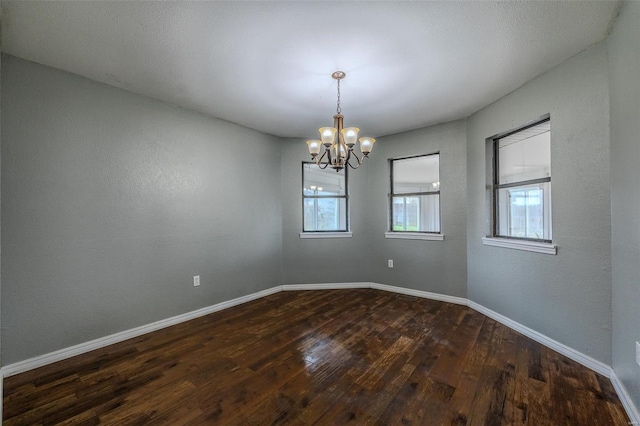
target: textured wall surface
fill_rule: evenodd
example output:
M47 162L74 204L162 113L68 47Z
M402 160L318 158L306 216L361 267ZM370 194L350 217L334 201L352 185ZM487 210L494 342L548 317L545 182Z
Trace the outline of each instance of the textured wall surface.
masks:
M370 246L369 231L366 220L367 210L367 189L368 165L355 171L349 170L348 181L352 238L310 239L300 239L302 228L302 162L311 160L304 140L292 138L283 140L282 150L281 173L282 180L283 280L284 284L347 282L358 282L366 280L370 262L367 253Z
M2 321L3 363L7 364L265 289L281 283L280 140L221 120L213 119L73 75L4 55L2 75ZM201 275L201 287L192 287L192 275Z
M462 297L466 295L466 182L465 127L464 120L381 138L376 144L372 155L363 167L349 172L350 216L353 238L325 239L300 239L299 234L302 228L301 161L308 161L308 155L304 141L297 139L288 139L284 142L282 156L283 242L283 275L285 284L338 282L374 282ZM387 159L391 158L440 152L442 227L446 241L385 240L384 234L388 229L388 207L389 175ZM395 259L394 269L387 269L387 259Z
M369 219L368 230L371 236L369 274L369 281L466 298L466 126L463 120L380 138L376 145L369 167L368 204ZM445 237L444 241L385 239L384 233L389 230L389 170L388 159L433 153L440 152L440 175L441 231ZM387 264L388 259L394 260L394 268L390 269Z
M640 407L640 368L635 361L635 342L640 340L640 168L640 2L625 2L611 35L608 40L610 71L611 154L612 249L613 343L613 368L635 402L636 407Z
M609 107L607 51L603 42L577 55L470 117L467 122L468 192L468 298L606 364L611 363L611 244L609 178ZM481 245L481 238L487 235L490 223L487 203L486 178L490 171L485 156L485 139L498 133L513 129L547 113L551 114L551 155L553 242L559 246L556 256Z

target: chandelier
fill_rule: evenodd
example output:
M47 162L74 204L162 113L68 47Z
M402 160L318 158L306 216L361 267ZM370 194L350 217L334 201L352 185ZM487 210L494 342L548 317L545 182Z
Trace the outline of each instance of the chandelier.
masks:
M307 141L308 148L313 160L321 169L325 169L329 166L338 171L348 166L354 169L358 168L371 151L376 140L369 137L362 137L358 139L358 133L360 129L356 127L343 128L343 115L341 114L340 97L340 81L347 75L341 71L337 71L332 74L332 78L337 81L337 104L336 113L333 117L334 121L333 127L323 127L319 129L320 135L320 140L315 139ZM354 151L354 147L359 139L362 156L360 158ZM322 146L324 146L324 152L319 156ZM355 165L351 163L354 158Z

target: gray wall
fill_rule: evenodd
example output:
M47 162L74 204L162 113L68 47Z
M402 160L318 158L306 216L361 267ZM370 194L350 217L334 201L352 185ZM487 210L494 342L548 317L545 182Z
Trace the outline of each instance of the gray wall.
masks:
M3 56L2 73L2 307L2 336L4 365L200 308L281 284L282 241L280 190L280 139L65 73L9 56ZM201 287L192 287L192 275L201 275Z
M381 138L377 141L370 159L360 168L349 172L350 211L352 238L328 239L300 239L299 234L302 228L301 197L301 162L310 160L304 140L288 139L284 141L282 153L283 247L283 276L285 284L344 282L374 282L462 297L466 296L466 134L464 121L455 122ZM384 233L388 228L388 158L434 153L440 151L442 228L446 241L385 240ZM394 269L387 269L387 259L395 260ZM337 259L339 267L328 267Z
M300 239L299 235L302 229L302 162L311 160L305 141L301 139L290 138L283 140L282 150L281 171L282 204L283 280L284 284L366 282L370 261L367 252L370 246L369 232L366 221L367 209L367 192L368 164L355 171L349 170L348 181L352 238L326 239Z
M369 249L372 253L369 265L369 281L459 297L466 297L466 222L466 125L464 120L453 122L380 138L376 144L370 163L366 166L369 174L368 197L368 231L372 237ZM441 212L441 231L445 236L444 241L386 239L383 233L389 229L389 178L388 159L425 154L440 152ZM386 262L390 259L394 260L394 269L389 269Z
M611 361L611 250L609 176L609 135L608 70L606 45L601 43L586 50L473 115L467 120L468 196L468 298L482 305L609 365ZM487 209L486 176L490 173L485 156L485 139L500 132L515 128L547 113L551 115L551 156L553 241L559 247L556 256L481 245L481 238L487 235L490 222Z
M610 73L611 196L612 224L613 334L612 356L613 368L635 402L636 406L640 408L640 368L635 362L635 342L640 340L640 261L640 65L640 2L626 2L623 6L613 31L608 40Z

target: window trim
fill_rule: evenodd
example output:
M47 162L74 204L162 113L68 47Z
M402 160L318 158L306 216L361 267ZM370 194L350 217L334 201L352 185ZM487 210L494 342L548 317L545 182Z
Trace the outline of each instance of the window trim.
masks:
M345 187L345 195L335 195L309 196L304 194L305 174L305 164L316 165L316 163L312 161L302 161L301 169L302 187L301 185L302 203L302 231L300 234L300 238L330 238L351 237L350 210L348 176L348 167L344 167ZM305 199L321 199L324 198L338 199L345 198L345 220L346 230L325 230L305 231Z
M306 231L299 234L300 239L317 239L338 238L352 238L352 231Z
M384 234L386 239L400 239L419 240L442 241L444 240L444 234L440 233L425 232L411 231L406 232L404 231L389 231Z
M430 191L394 194L394 190L393 175L393 165L394 161L406 160L414 158L425 157L436 155L440 156L440 151L429 153L388 159L389 181L390 184L388 196L389 207L388 214L388 229L385 233L385 238L410 239L437 240L443 240L442 227L442 206L440 200L440 185L437 191ZM393 201L394 197L405 197L420 196L422 195L438 195L438 215L439 231L393 231ZM438 158L438 177L440 180L440 162ZM432 239L428 236L434 236Z
M491 237L483 237L482 240L483 245L506 248L527 251L552 255L557 255L557 245L551 243L527 240L519 238Z
M492 164L491 201L491 234L483 239L483 244L504 247L526 250L526 248L520 248L516 242L521 241L523 247L531 247L526 242L543 244L555 247L552 243L552 239L541 239L503 235L498 234L498 225L499 219L498 215L499 205L499 200L498 193L500 189L505 189L543 183L547 183L551 184L551 176L523 181L513 182L505 184L499 184L499 140L506 137L546 122L550 122L550 114L546 114L522 126L493 136L488 139L492 145ZM498 241L494 243L485 243L485 239L497 239ZM511 244L500 242L509 240Z

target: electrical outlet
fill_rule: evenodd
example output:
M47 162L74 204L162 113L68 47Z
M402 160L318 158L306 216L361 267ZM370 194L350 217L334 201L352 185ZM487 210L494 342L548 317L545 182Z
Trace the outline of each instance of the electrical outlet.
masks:
M635 345L636 347L636 362L640 367L640 343L638 342L637 341Z
M392 268L394 267L393 264L393 260L389 259L391 260L388 260L388 268Z
M193 286L199 286L200 284L200 276L198 275L193 277Z

